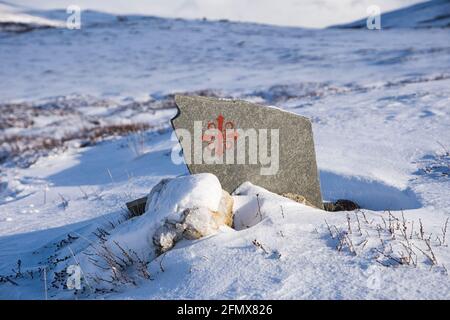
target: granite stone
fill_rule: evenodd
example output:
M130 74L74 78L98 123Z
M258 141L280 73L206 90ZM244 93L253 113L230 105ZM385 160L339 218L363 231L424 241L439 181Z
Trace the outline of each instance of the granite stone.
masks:
M316 207L323 209L323 205L318 174L311 123L307 118L281 109L238 100L229 100L196 96L186 96L176 95L175 100L178 107L178 113L172 120L173 128L182 148L182 154L191 174L206 172L215 174L219 179L224 189L230 193L247 180L279 195L288 193L302 195L308 202ZM185 133L190 133L191 137L187 137Z

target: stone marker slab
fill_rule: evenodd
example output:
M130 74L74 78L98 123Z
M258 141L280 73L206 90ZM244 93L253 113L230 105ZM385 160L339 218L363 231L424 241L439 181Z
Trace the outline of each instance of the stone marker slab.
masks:
M292 193L304 196L308 202L317 207L323 209L323 205L315 154L311 123L307 118L280 109L237 100L230 100L193 96L176 95L175 100L178 107L178 113L172 120L172 124L183 151L184 160L191 174L207 172L215 174L219 179L224 189L231 193L246 180L278 194Z

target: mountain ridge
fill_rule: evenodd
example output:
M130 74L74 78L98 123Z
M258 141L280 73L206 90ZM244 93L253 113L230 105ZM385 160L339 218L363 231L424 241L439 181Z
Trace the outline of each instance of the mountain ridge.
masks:
M450 0L432 0L400 9L381 14L381 27L386 29L389 28L450 28ZM359 29L366 28L367 24L367 19L362 19L346 24L341 24L329 27L329 28L350 29Z

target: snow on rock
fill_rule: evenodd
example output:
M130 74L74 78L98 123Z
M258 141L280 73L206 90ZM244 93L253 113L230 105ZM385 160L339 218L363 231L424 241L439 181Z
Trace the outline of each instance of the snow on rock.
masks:
M171 179L163 179L153 188L148 196L145 214L135 217L125 222L112 231L110 235L104 238L100 237L100 246L94 249L94 253L104 260L104 268L111 269L113 279L117 280L114 269L116 260L121 261L130 255L130 265L133 254L137 260L147 261L172 248L176 242L184 238L189 239L195 239L217 233L222 226L232 226L232 215L233 201L230 195L223 190L217 177L212 174L204 173L200 174L182 176ZM101 268L97 262L94 267L88 265L85 269L95 272Z
M232 200L230 196L227 192L222 190L220 183L216 176L206 173L196 175L179 177L174 179L164 179L159 184L154 187L148 197L145 215L149 215L154 219L158 221L166 221L163 225L159 227L153 237L153 243L158 247L159 251L165 252L173 246L176 241L183 237L191 239L195 239L215 233L221 226L226 225L231 226L232 222Z
M146 214L155 216L158 221L164 218L177 221L181 218L181 215L184 210L196 207L203 207L213 211L218 211L222 194L222 189L219 181L216 176L209 174L199 174L195 175L184 176L173 179L166 179L161 181L158 185L153 188L148 197L146 208Z

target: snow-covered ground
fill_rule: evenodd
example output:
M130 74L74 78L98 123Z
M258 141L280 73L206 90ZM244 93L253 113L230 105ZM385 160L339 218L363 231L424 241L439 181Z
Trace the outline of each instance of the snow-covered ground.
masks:
M226 19L231 21L260 23L285 26L292 26L314 28L320 28L336 24L345 23L365 17L369 6L376 5L380 7L383 13L419 2L424 2L420 0L329 0L276 0L196 0L140 0L136 1L122 0L95 1L90 0L8 0L8 4L12 5L19 10L44 10L64 9L71 5L76 5L85 10L94 10L119 15L130 15L137 14L174 18L201 19L205 17L212 20Z
M21 33L0 32L0 109L7 110L0 115L0 265L0 298L45 299L43 274L47 277L48 298L234 298L325 298L338 299L361 298L450 298L448 235L444 238L445 221L450 217L450 142L450 29L392 29L379 31L338 29L310 30L238 23L178 20L133 16L120 17L86 11L82 30L54 28ZM329 213L298 204L246 184L235 197L238 222L233 228L199 240L182 240L171 250L149 263L150 280L133 273L136 284L120 284L110 292L93 283L85 284L85 290L76 294L63 288L65 268L90 247L98 244L98 235L112 234L123 220L125 202L146 195L161 179L187 173L186 167L172 164L169 120L175 113L172 95L176 92L199 92L203 94L240 98L281 107L312 119L322 192L325 200L350 199L360 204L363 211ZM52 11L47 14L48 19L61 21L66 12ZM247 221L244 212L260 210L257 220ZM260 193L260 209L255 205L256 193Z

